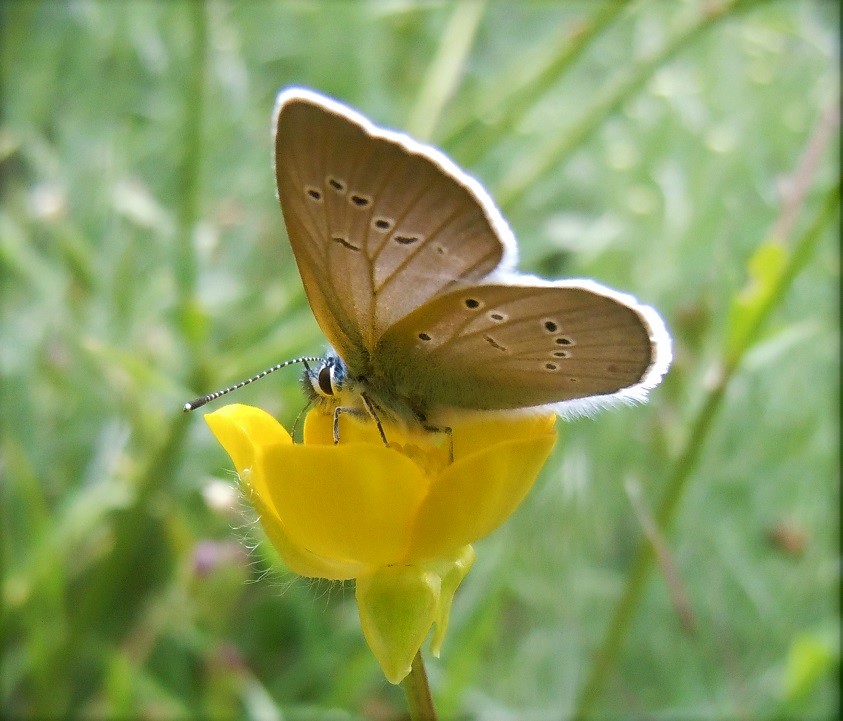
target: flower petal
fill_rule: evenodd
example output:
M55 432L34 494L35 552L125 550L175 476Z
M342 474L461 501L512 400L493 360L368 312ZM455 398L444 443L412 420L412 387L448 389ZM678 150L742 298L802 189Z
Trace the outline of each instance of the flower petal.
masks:
M408 560L415 561L451 554L456 549L482 538L503 523L519 505L536 479L556 440L552 417L517 419L492 430L498 434L508 431L508 440L490 445L486 434L486 447L458 458L432 484L428 495L419 511ZM467 447L475 446L471 435L481 432L482 425L470 430ZM459 439L455 428L455 456ZM505 422L495 421L494 426Z
M360 564L346 563L327 558L322 558L292 542L273 508L269 507L263 499L267 494L267 480L264 473L253 473L254 460L262 454L264 446L288 447L292 443L289 434L273 417L260 409L240 404L231 404L204 416L213 433L229 454L237 469L246 494L258 514L264 531L286 565L290 570L302 576L327 578L333 580L344 580L356 577L361 570Z
M319 556L293 542L287 534L281 521L268 509L261 504L258 496L254 496L250 499L258 514L261 525L267 537L288 569L301 576L313 578L323 578L331 580L349 580L355 578L364 570L361 563L345 562Z
M407 532L428 489L429 481L414 463L396 451L379 444L356 443L335 445L274 445L262 450L256 459L252 474L254 487L278 517L294 542L319 556L370 566L380 566L400 562L406 557L409 537Z
M501 441L526 439L555 433L555 429L557 417L555 413L521 413L470 417L459 423L453 423L454 455L457 459L468 456L478 451L485 451L494 445L494 439Z
M252 466L256 447L275 443L284 444L291 444L292 440L289 434L274 417L259 408L242 404L231 404L222 407L216 411L204 415L204 419L220 443L232 459L238 473Z
M432 572L419 567L409 566L394 566L381 569L372 574L357 578L356 595L362 629L367 642L389 681L397 685L410 672L412 662L431 626L438 616L441 582L439 576Z

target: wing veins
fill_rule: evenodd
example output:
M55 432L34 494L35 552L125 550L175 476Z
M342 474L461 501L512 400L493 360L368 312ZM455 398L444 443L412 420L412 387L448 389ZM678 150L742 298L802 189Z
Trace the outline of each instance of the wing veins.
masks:
M400 216L396 217L394 226L389 233L385 235L384 241L376 251L372 260L374 265L380 255L389 243L398 227L399 223L402 223L419 202L424 195L436 184L436 178L434 177L418 191L411 202L406 205L404 210Z
M454 287L458 285L466 276L474 271L479 267L490 260L494 257L494 251L490 251L469 266L466 267L461 277L453 279L443 286L436 294L436 296L441 296L448 292Z
M391 236L389 233L385 234L385 242L378 248L374 248L374 254L370 254L370 240L372 232L372 221L376 210L374 201L367 221L366 240L365 245L366 253L366 257L369 262L369 278L373 301L369 306L368 321L370 329L374 330L376 321L376 303L375 301L378 291L375 280L375 268L376 260L382 249L388 243ZM394 176L399 166L397 163L390 167L382 182L373 195L373 197L377 197L387 186L390 181Z
M293 152L293 148L290 146L289 161L282 164L281 171L287 177L290 185L294 190L294 195L297 200L300 197L298 191L302 186L300 170L301 165L298 161L298 156ZM304 211L312 217L312 215L309 210ZM280 196L280 184L279 186L279 198ZM319 244L314 244L317 248ZM282 202L282 211L284 206ZM276 163L279 161L276 158Z
M307 246L313 251L310 255L315 255L326 270L328 263L326 243L322 243L320 238L310 228L311 224L314 228L318 227L318 211L311 209L306 201L302 203L302 198L297 195L286 205L292 212L297 215L300 226L308 233L311 241ZM288 177L292 179L291 185L295 188L300 187L300 176L296 176L294 172L293 163L289 163L286 169ZM313 223L302 222L303 216ZM327 227L327 218L325 218L326 223Z
M541 319L552 313L559 313L559 310L551 310L542 313L520 316L516 319L504 321L469 333L461 334L462 330L477 319L471 316L458 326L456 332L445 342L430 351L429 356L431 357L439 353L451 340L466 340L489 334L496 328L500 328ZM530 292L525 292L518 297L508 300L507 303L516 301L531 297ZM564 311L568 313L582 311L587 305L579 305ZM593 325L589 327L590 331L600 330L601 326ZM565 335L564 327L558 333ZM500 306L494 308L505 308L505 303ZM612 326L603 326L607 329ZM531 289L525 287L526 291ZM482 289L482 285L477 287Z
M374 253L370 256L369 251L369 240L371 232L371 221L376 210L376 204L373 201L369 219L369 223L367 227L367 240L366 244L367 252L367 258L371 261L372 285L374 289L374 265L385 243L378 247L373 249ZM375 199L380 195L398 170L398 164L393 164L385 175L382 182L372 195ZM384 235L387 243L389 238L389 232Z
M458 325L456 331L449 340L468 338L470 338L476 335L487 334L491 328L500 327L505 324L498 324L482 330L463 335L462 330L476 320L474 316L468 316L463 322ZM525 297L529 297L529 293L525 293L514 299L515 300L520 300ZM447 343L444 343L431 351L431 355L435 353ZM518 321L527 320L530 319L519 318ZM482 288L482 286L477 286L478 288ZM512 321L512 323L517 322L517 321Z
M351 164L351 168L358 167L358 163L361 153L367 149L368 143L361 143L354 156ZM351 177L346 177L342 179L345 184L345 191L341 202L348 206L348 193L351 192ZM335 250L330 242L326 242L327 246L327 265L329 273L332 274L332 266L331 261L333 253ZM326 224L329 231L329 235L333 235L334 229L329 221ZM330 129L327 122L323 127L323 135L327 135ZM348 209L346 206L340 216L346 219ZM334 135L335 142L331 146L331 150L335 149L337 139L340 135ZM326 216L327 221L328 206L327 202L324 203ZM323 142L319 145L327 151L327 144ZM355 127L361 130L368 136L367 132L355 124ZM332 119L337 119L332 114ZM326 164L323 163L323 170Z
M447 224L451 222L460 212L458 208L449 216L431 233L427 235L419 246L411 251L396 267L392 273L384 279L383 283L374 290L377 295L393 278L406 269L406 268L417 255L425 249L427 243L441 233Z

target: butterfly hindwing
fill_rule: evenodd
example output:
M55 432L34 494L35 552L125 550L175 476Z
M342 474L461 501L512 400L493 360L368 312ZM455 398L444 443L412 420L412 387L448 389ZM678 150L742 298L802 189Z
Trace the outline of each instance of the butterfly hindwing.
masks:
M511 409L556 403L654 386L665 369L666 359L658 354L658 341L665 332L658 316L648 308L637 305L633 299L588 281L572 281L545 285L484 285L460 288L433 299L394 325L381 339L375 353L383 383L410 399L410 405L432 410L451 407L480 410Z

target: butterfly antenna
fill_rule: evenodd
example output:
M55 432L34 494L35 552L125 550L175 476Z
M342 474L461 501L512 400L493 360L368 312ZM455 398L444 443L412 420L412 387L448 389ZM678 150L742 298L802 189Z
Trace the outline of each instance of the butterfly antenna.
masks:
M307 366L307 361L317 362L321 359L318 357L301 357L280 363L256 375L224 389L199 397L185 404L183 410L187 412L194 410L203 406L211 401L254 382L280 369L293 364L299 363L303 363Z

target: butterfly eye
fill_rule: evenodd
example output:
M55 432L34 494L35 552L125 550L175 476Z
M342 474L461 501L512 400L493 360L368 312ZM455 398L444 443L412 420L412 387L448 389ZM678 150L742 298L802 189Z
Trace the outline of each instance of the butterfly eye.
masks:
M306 194L314 201L321 202L323 198L321 191L319 189L312 186L305 187Z
M488 315L489 319L497 323L504 322L507 318L506 314L496 311L491 311Z
M374 218L373 225L377 230L382 231L387 231L392 227L393 223L391 220L383 217Z
M568 351L559 350L557 351L553 351L551 355L556 358L568 358L570 355Z
M331 368L327 365L325 365L319 370L317 379L319 388L324 396L332 396L334 393L331 376Z
M542 321L544 329L549 333L554 333L558 331L559 327L555 321L551 319L546 319Z
M545 364L545 368L549 371L557 371L559 367L558 365L554 363L549 362Z
M463 300L465 307L472 310L477 309L482 307L483 303L479 300L475 298L470 297Z
M423 341L430 341L431 337L428 333L424 332L420 332L418 335L418 338Z
M421 237L417 235L395 235L393 240L397 243L401 245L411 245L416 243L420 241Z
M557 337L554 342L558 345L568 346L570 345L574 345L574 341L570 338L566 337Z

